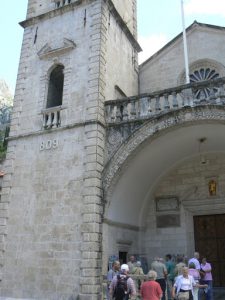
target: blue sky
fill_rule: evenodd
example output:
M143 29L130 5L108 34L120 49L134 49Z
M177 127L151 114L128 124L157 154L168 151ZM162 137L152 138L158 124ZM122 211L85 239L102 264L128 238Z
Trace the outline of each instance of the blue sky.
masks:
M170 40L182 31L181 18L181 9L180 0L137 0L138 6L138 31L139 41L144 51L140 56L140 62L146 59L158 50ZM19 21L25 20L26 10L28 0L8 0L6 1L1 1L0 20L0 34L1 38L0 59L0 79L5 79L13 93L15 85L18 66L23 32L23 29L18 25ZM225 0L184 0L185 16L185 20L186 28L195 20L202 22L221 26L225 26Z

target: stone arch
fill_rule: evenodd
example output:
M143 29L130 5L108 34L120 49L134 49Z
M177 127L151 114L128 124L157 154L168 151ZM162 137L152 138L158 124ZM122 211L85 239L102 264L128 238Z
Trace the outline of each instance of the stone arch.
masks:
M103 185L106 201L110 198L113 188L116 183L126 167L126 166L129 161L146 142L150 142L158 137L158 136L163 135L172 130L186 126L196 124L206 123L225 124L225 112L224 107L220 106L213 105L207 106L189 107L183 108L178 110L163 114L156 118L151 119L140 128L120 146L120 147L108 163L105 168L103 176Z
M225 130L225 110L223 106L209 105L195 107L188 107L163 114L146 122L127 139L120 147L108 163L105 169L103 176L104 197L105 205L103 229L103 247L104 251L103 264L103 270L107 265L108 255L122 251L126 251L129 253L151 253L148 259L151 260L151 255L160 249L159 242L157 239L161 238L160 243L162 243L167 231L174 235L173 228L168 228L164 231L155 227L157 214L154 212L155 206L155 192L162 181L174 168L187 162L198 159L199 155L198 143L198 139L206 135L210 141L203 153L212 156L214 152L223 154L223 160L225 160L225 142L223 138ZM180 229L185 236L184 244L179 248L186 253L191 254L194 246L193 235L185 225L186 220L191 223L192 214L189 214L186 219L182 219L182 225ZM142 221L145 217L147 210L152 212L152 218L149 219L153 227L147 226L150 230L146 231L145 225ZM195 193L194 189L184 189L183 194L179 194L181 201ZM182 206L181 216L185 217L188 212ZM142 242L148 239L149 241L144 248ZM152 243L151 250L147 248ZM222 197L217 203L221 204ZM223 211L225 211L224 203L223 205ZM159 154L156 152L160 150Z

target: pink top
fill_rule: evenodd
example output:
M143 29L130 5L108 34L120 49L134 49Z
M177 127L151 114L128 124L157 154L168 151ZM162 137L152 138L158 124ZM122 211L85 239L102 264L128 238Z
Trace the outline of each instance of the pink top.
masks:
M143 300L157 300L161 299L162 295L162 291L160 286L158 282L154 281L145 281L141 286L141 295Z
M194 280L198 282L200 278L200 275L198 270L190 268L188 271L188 274L194 277Z
M206 265L201 264L201 268L203 271L210 270L210 272L206 272L204 278L202 279L206 281L210 281L212 280L212 276L211 269L212 271L211 264L209 263L204 264Z

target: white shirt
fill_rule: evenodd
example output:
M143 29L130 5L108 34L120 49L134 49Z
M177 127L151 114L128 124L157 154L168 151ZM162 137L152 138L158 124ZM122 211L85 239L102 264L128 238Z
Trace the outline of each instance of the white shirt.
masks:
M181 280L181 289L187 291L192 289L191 280L188 278L184 278L184 276Z
M188 262L188 266L190 263L194 263L196 269L199 270L200 270L201 266L200 268L200 264L199 261L195 258L191 258Z

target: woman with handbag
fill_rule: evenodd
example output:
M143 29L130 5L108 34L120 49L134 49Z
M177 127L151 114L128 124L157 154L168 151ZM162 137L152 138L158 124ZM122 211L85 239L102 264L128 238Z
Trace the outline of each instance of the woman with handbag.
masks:
M204 288L208 286L206 285L200 285L197 283L195 282L194 277L188 274L189 270L186 266L185 268L184 266L182 275L181 275L177 277L174 285L172 291L172 296L174 299L183 300L193 300L193 288L196 286L200 288Z
M200 274L198 269L197 271L195 264L192 262L191 262L188 267L189 267L189 275L193 276L194 279L196 283L199 283L200 279ZM193 288L193 300L198 300L198 294L199 288L196 284Z

